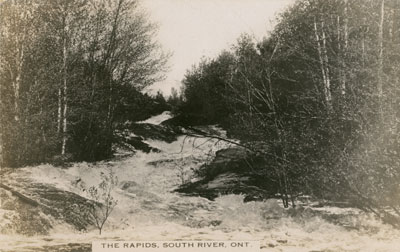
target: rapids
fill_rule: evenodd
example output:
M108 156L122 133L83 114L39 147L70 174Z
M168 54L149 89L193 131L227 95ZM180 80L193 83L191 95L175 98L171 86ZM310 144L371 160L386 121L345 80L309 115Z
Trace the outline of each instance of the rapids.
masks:
M129 157L124 156L108 161L94 163L77 163L67 168L58 168L49 164L19 169L12 179L28 179L35 182L52 185L58 188L78 194L84 197L88 196L81 189L77 181L86 187L99 184L100 173L113 171L120 181L113 193L118 203L105 226L101 236L95 228L81 232L66 224L48 217L53 227L49 235L41 236L25 236L12 234L0 235L0 251L14 252L45 251L90 251L90 242L97 240L261 240L261 250L270 251L396 251L400 246L400 232L355 209L344 209L331 207L320 209L312 209L308 207L300 214L289 214L289 210L283 209L279 201L273 199L261 202L243 202L244 195L223 195L212 201L199 197L189 197L173 192L182 182L196 179L193 175L193 171L203 164L211 161L217 150L229 147L227 143L212 139L179 136L177 141L170 143L153 140L145 141L151 146L162 151L149 153L137 152ZM171 116L167 112L145 121L145 123L159 124ZM324 217L327 213L340 218L336 222ZM4 211L0 209L0 221L4 222ZM213 127L223 135L223 130Z

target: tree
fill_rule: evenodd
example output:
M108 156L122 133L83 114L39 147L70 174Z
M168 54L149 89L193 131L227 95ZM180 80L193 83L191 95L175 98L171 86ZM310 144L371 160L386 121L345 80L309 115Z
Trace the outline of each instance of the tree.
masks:
M100 173L101 181L98 186L92 186L84 191L88 191L88 195L91 201L89 211L89 217L99 231L100 236L101 235L103 228L109 217L113 211L118 202L112 195L114 187L118 184L118 178L114 174L111 170L108 175L102 172Z
M182 101L182 96L179 95L177 90L173 87L172 86L170 96L169 96L167 101L170 106L171 106L173 111L174 111L181 105Z
M137 102L131 99L122 99L124 103L118 98L125 96L124 92L133 93L162 78L167 58L153 38L156 28L137 7L136 1L130 0L108 1L104 0L90 1L59 0L55 1L10 1L3 2L0 7L1 15L0 19L1 43L2 49L0 53L1 105L1 135L3 165L12 166L20 166L58 159L62 161L75 160L83 160L92 161L110 157L113 153L114 129L122 119L115 117L122 114L115 109L124 110Z
M209 60L203 59L197 66L193 66L191 70L187 72L183 81L183 86L181 94L183 100L180 108L184 113L189 114L193 117L202 118L203 123L224 123L224 120L229 113L231 103L229 101L228 84L227 80L231 72L230 71L234 61L232 54L224 50L215 60Z
M0 71L1 93L2 97L0 98L1 104L2 144L2 156L3 162L9 162L13 163L20 162L23 158L23 153L28 146L24 143L26 137L22 130L26 123L22 117L24 110L23 106L26 101L24 96L23 91L28 85L24 83L26 63L31 47L30 46L35 36L33 32L33 28L32 24L34 12L36 8L34 1L18 1L11 3L11 1L2 4L0 11L0 43L1 47L0 54ZM8 139L15 136L16 140L14 143Z
M140 90L161 78L167 57L159 51L158 43L153 42L155 26L147 21L143 15L136 10L137 6L135 1L121 0L117 2L101 1L92 3L94 10L89 27L90 40L87 49L88 53L84 59L85 71L84 76L86 76L85 85L91 89L84 92L89 92L89 105L84 112L88 114L87 121L80 121L79 126L80 130L73 135L75 145L81 145L82 149L76 154L84 159L94 160L112 155L112 144L114 140L114 134L116 109L122 109L134 101L128 101L128 104L121 104L118 97L123 95L122 92L129 88ZM81 111L80 107L76 107L78 115ZM81 143L82 136L85 142ZM102 141L98 142L99 136Z
M209 120L212 114L195 109L210 105L210 88L216 81L210 81L209 76L219 76L227 88L224 92L229 95L219 97L218 105L230 104L227 115L220 113L217 118L225 117L228 134L241 140L241 145L264 158L265 168L257 171L256 176L265 176L266 181L274 181L276 190L281 196L284 206L288 207L291 200L294 207L295 196L304 193L331 200L346 200L362 209L375 213L379 217L395 226L400 226L400 206L397 201L399 190L397 182L400 175L399 164L399 91L399 32L393 27L399 27L400 23L397 17L398 1L300 0L279 16L277 25L269 37L257 43L248 36L242 36L230 52L233 56L225 71L213 75L209 69L217 59L205 61L186 75L184 81L185 104L200 104L187 110L202 113Z

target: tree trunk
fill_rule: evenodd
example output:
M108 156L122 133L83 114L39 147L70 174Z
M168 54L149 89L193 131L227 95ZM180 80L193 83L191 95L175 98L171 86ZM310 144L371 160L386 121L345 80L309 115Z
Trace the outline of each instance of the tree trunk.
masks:
M395 12L394 8L393 10L392 8L390 11L390 15L389 32L389 41L392 42L393 42L393 41L394 35L393 37L394 28Z
M14 118L18 123L19 119L19 98L20 80L20 73L18 73L18 74L14 82L13 81L14 97L14 108L15 114Z
M385 6L385 0L381 0L380 20L379 24L378 41L378 47L379 51L378 60L378 78L377 89L379 101L381 104L381 100L383 95L383 79L382 81L383 75L383 49L384 51L383 44L383 32L384 18L385 10L384 12Z
M340 17L338 14L337 19L337 25L336 23L337 29L337 37L338 51L340 55L341 49L341 28L340 21Z
M64 18L64 25L63 30L64 28L63 41L63 106L64 104L63 113L63 129L62 134L63 132L62 146L61 155L64 156L66 152L67 136L67 122L68 104L67 93L68 95L67 82L67 23L66 25L67 20L68 19Z
M362 56L361 54L362 60L362 66L365 67L365 47L366 31L367 27L366 24L366 20L367 19L363 18L363 24L362 37L361 42Z
M25 45L26 33L27 11L25 7L25 5L23 5L23 9L21 15L21 22L23 22L22 27L22 32L21 36L16 36L17 55L16 64L17 62L16 69L16 73L15 80L12 82L14 94L14 107L15 113L14 118L16 122L18 122L20 117L19 104L20 89L21 83L22 73L22 69L24 62L24 55Z
M18 192L12 188L11 188L8 186L1 183L0 184L0 188L4 189L10 192L15 196L19 198L19 199L25 203L27 203L35 207L40 206L40 205L37 201L26 196Z
M2 117L3 113L2 98L2 89L0 86L0 170L3 167L4 163L4 149L3 138L4 124L3 120L4 120Z
M346 84L347 80L346 71L346 61L348 45L348 6L348 2L349 1L345 0L344 15L344 35L343 33L344 39L344 45L343 52L341 55L340 64L341 62L341 77L340 81L341 81L340 85L340 89L341 93L343 96L346 95Z
M58 90L58 105L57 122L57 133L60 134L61 130L62 113L62 95L61 86Z
M332 106L332 99L330 87L331 86L330 79L330 73L328 56L326 44L326 37L324 27L324 22L321 23L322 37L322 42L324 56L324 60L326 77L326 82L325 86L326 92L326 97L328 109L331 110Z
M3 150L4 152L3 141L3 137L2 130L3 132L3 127L4 126L0 125L0 170L3 167L4 163L4 157Z
M328 63L328 59L326 47L326 36L324 30L324 26L323 22L321 23L322 37L322 46L321 43L321 39L319 35L316 19L315 17L314 19L314 24L315 38L317 43L317 47L320 65L320 67L323 79L323 87L325 102L329 111L331 111L332 107L331 101L330 82Z
M19 112L20 114L19 107L19 100L20 92L22 69L24 62L24 43L23 39L20 40L23 40L16 43L21 45L20 46L18 50L18 56L17 63L18 61L16 72L16 76L12 83L13 87L14 95L14 99L15 121L19 121Z
M108 46L107 51L105 55L104 61L104 65L107 67L110 72L109 87L109 100L106 127L106 132L108 140L107 145L107 155L110 155L112 150L113 125L114 115L114 109L115 105L113 99L113 78L115 67L114 69L113 62L114 53L116 42L116 38L119 26L118 19L119 21L124 0L119 0L118 3L114 18Z
M324 87L325 87L326 79L324 64L323 58L322 55L322 51L320 43L320 40L318 32L317 24L315 18L314 20L314 26L315 36L317 44L318 56L319 56L320 68L322 75ZM324 93L326 98L325 90L324 88Z
M344 13L344 44L346 50L348 47L348 0L344 0L345 4Z

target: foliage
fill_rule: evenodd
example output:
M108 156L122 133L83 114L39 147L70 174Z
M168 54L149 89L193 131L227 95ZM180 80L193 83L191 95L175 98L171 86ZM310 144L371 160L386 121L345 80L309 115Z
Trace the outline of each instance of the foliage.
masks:
M169 105L173 113L177 113L179 111L177 111L181 106L183 101L182 100L182 96L178 94L178 92L175 88L171 88L171 94L168 98L167 102Z
M216 59L203 61L186 74L184 81L182 113L195 113L207 118L209 122L224 124L230 135L239 138L249 149L265 157L265 174L277 183L279 193L285 206L295 205L295 197L300 194L308 194L333 200L347 200L351 204L372 212L395 225L400 225L400 204L398 198L400 188L397 182L400 174L399 137L399 97L400 43L398 1L299 0L279 17L277 26L266 39L257 42L249 36L243 35L230 51L221 53Z
M157 101L139 92L145 87L162 78L167 57L153 40L156 28L139 9L135 0L126 0L110 1L104 0L88 1L62 0L50 1L29 0L25 1L4 1L0 6L0 118L1 166L21 166L50 161L56 156L60 156L64 159L93 161L110 157L113 153L114 129L127 119L135 121L161 110L161 108L148 108L147 112L139 109L150 104L154 107Z
M205 118L204 123L213 123L219 121L219 118L224 118L228 114L229 106L225 103L226 99L222 99L228 87L224 81L228 76L229 70L229 64L233 59L230 53L226 52L221 54L216 60L203 60L198 66L187 72L184 80L183 81L183 87L182 92L184 101L180 109L181 113L200 115Z

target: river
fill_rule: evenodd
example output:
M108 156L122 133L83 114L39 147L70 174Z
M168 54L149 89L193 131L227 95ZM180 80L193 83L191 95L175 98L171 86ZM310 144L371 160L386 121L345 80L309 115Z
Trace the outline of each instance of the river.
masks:
M177 141L170 143L154 140L145 141L151 146L162 151L149 153L137 152L133 155L122 155L112 160L95 163L76 163L67 168L55 167L47 164L19 169L14 178L22 178L39 183L48 184L67 191L86 196L76 181L87 187L99 184L100 174L112 171L118 178L119 183L113 193L118 202L101 235L93 228L83 232L77 230L61 221L48 217L53 227L48 235L25 236L13 234L4 234L0 236L0 251L15 252L48 251L90 251L90 242L97 240L225 240L261 240L261 250L270 251L396 251L400 246L400 233L388 225L384 225L369 215L361 213L355 209L345 209L332 207L320 209L296 216L287 214L287 210L283 209L279 201L272 199L261 202L243 202L244 195L222 195L214 201L199 197L190 197L173 192L183 181L194 180L193 171L203 164L211 161L217 150L229 147L227 143L211 139L179 136ZM145 121L147 123L158 124L169 117L168 112ZM339 225L317 213L319 211L343 218ZM224 130L209 126L223 134ZM350 224L346 226L341 225L345 222Z

